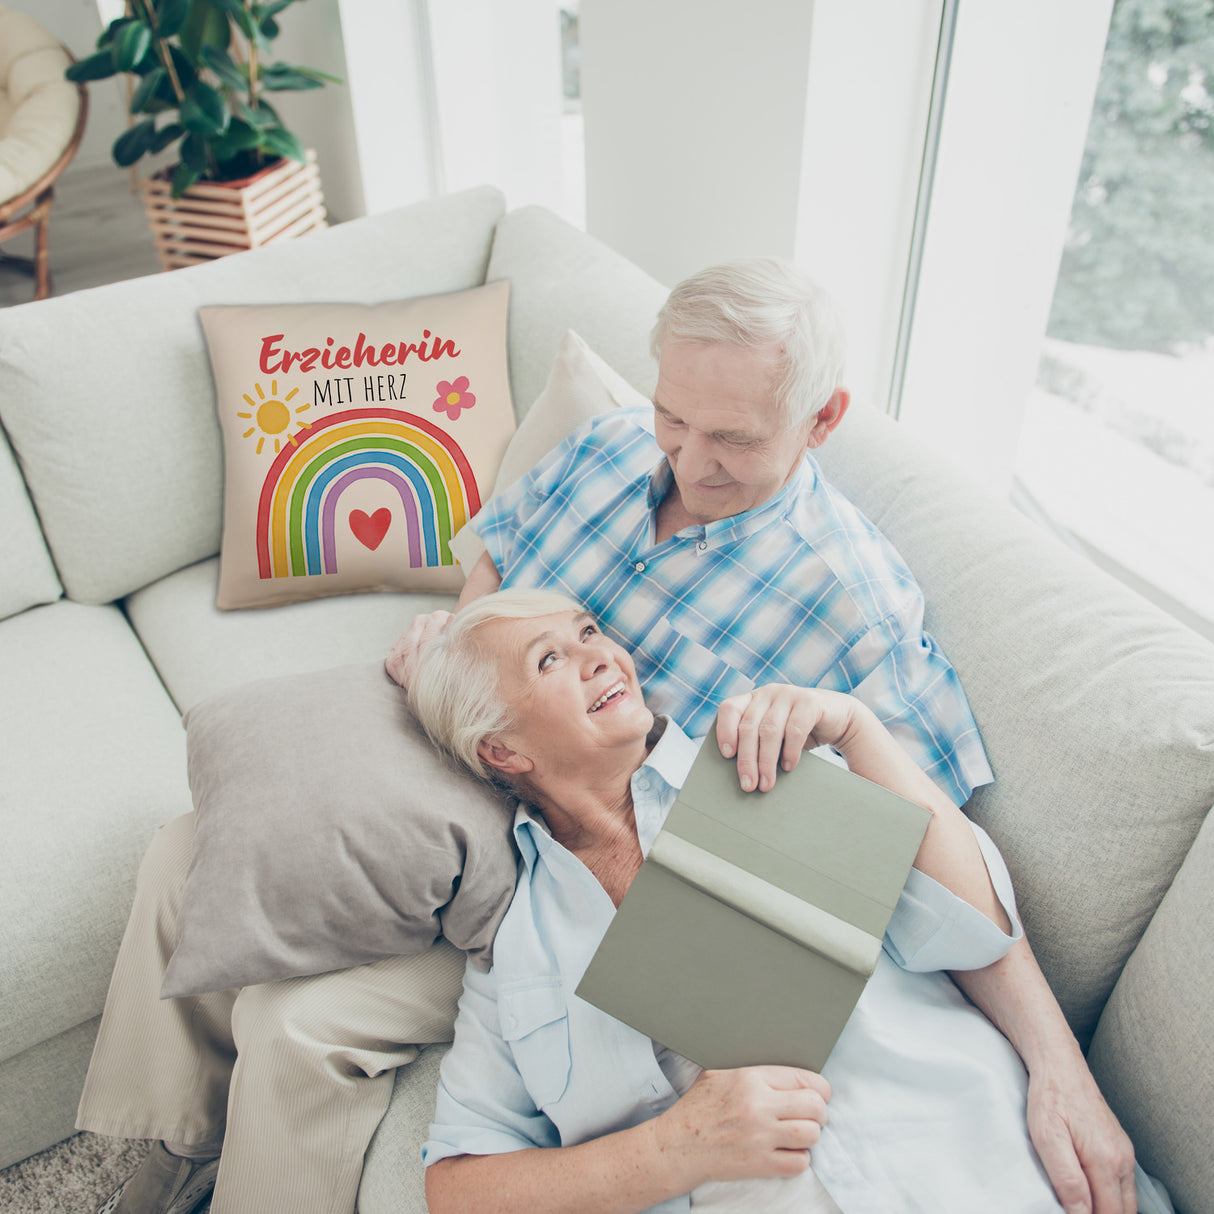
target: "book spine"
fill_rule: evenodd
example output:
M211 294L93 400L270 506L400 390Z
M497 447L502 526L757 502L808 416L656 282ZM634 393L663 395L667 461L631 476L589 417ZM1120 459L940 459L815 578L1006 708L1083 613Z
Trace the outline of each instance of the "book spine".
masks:
M872 975L882 944L878 938L738 866L664 829L656 838L647 858L688 884L776 932L865 979Z

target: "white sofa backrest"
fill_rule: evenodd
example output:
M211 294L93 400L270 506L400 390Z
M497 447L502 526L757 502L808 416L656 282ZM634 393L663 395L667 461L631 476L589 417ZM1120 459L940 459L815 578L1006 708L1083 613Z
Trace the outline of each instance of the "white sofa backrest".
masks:
M323 232L206 265L39 302L0 312L0 416L18 456L67 596L86 603L106 603L219 551L222 506L222 454L210 369L196 314L200 304L317 301L375 302L464 289L484 282L494 226L505 207L499 191L482 188Z
M976 793L969 808L1004 850L1025 910L1026 929L1080 1040L1087 1043L1115 982L1189 849L1214 798L1214 646L1158 610L974 485L881 414L854 410L821 451L825 474L869 515L901 552L925 590L927 627L952 659L970 699L997 780Z
M489 279L508 279L511 283L510 328L510 371L515 408L520 420L542 392L562 337L568 329L575 329L597 353L644 394L650 395L656 382L656 364L649 354L649 332L668 290L623 257L541 207L525 207L511 212L498 224L488 271Z
M37 517L26 490L25 484L6 437L0 431L0 520L4 521L0 529L0 620L34 606L54 601L62 596L62 589L40 530Z

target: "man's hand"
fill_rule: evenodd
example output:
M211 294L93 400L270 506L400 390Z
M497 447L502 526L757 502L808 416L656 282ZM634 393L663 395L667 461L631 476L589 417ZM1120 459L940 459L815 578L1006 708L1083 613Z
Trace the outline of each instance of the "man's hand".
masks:
M1080 1066L1051 1067L1030 1075L1028 1098L1028 1124L1031 1138L1066 1214L1136 1214L1137 1206L1133 1147L1080 1058Z
M778 767L790 772L796 766L804 749L840 743L854 726L860 706L852 697L836 692L803 688L782 684L770 684L724 701L718 713L716 732L721 753L728 759L736 754L740 784L744 791L769 791L774 785Z
M416 617L394 645L385 661L385 666L389 674L398 684L407 689L411 680L419 648L442 631L453 617L451 612L441 610Z

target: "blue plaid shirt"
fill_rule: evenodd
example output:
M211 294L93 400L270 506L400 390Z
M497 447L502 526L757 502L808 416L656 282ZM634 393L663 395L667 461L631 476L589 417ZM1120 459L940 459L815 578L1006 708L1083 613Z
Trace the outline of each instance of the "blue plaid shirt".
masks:
M691 736L707 734L723 699L773 681L851 692L870 707L929 775L960 805L992 776L971 712L954 669L923 627L923 594L899 555L871 522L823 480L812 456L778 495L751 511L702 526L686 527L661 544L655 544L656 508L673 484L672 473L654 438L650 409L615 410L582 426L525 476L491 500L473 522L502 576L503 586L545 587L561 591L593 612L606 632L633 653L649 707L672 717Z

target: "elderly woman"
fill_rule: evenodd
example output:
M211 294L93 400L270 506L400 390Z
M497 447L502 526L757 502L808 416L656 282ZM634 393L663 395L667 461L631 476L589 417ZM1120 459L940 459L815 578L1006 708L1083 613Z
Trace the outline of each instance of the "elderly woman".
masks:
M832 746L858 773L926 806L934 815L891 923L878 967L821 1075L781 1065L705 1072L576 997L574 990L669 810L698 749L676 726L645 708L632 661L579 607L548 591L508 591L470 604L421 649L409 691L414 710L435 741L480 775L505 782L524 800L513 826L521 857L516 894L497 937L491 972L468 966L452 1050L444 1061L436 1115L424 1152L430 1210L559 1211L724 1210L741 1211L970 1211L992 1208L1023 1214L1061 1209L1024 1128L1026 1074L1012 1047L941 971L978 968L996 962L1020 934L1008 874L996 849L907 757L866 707L848 695L772 685L725 702L717 719L716 744L736 762L743 787L764 790L809 747Z

